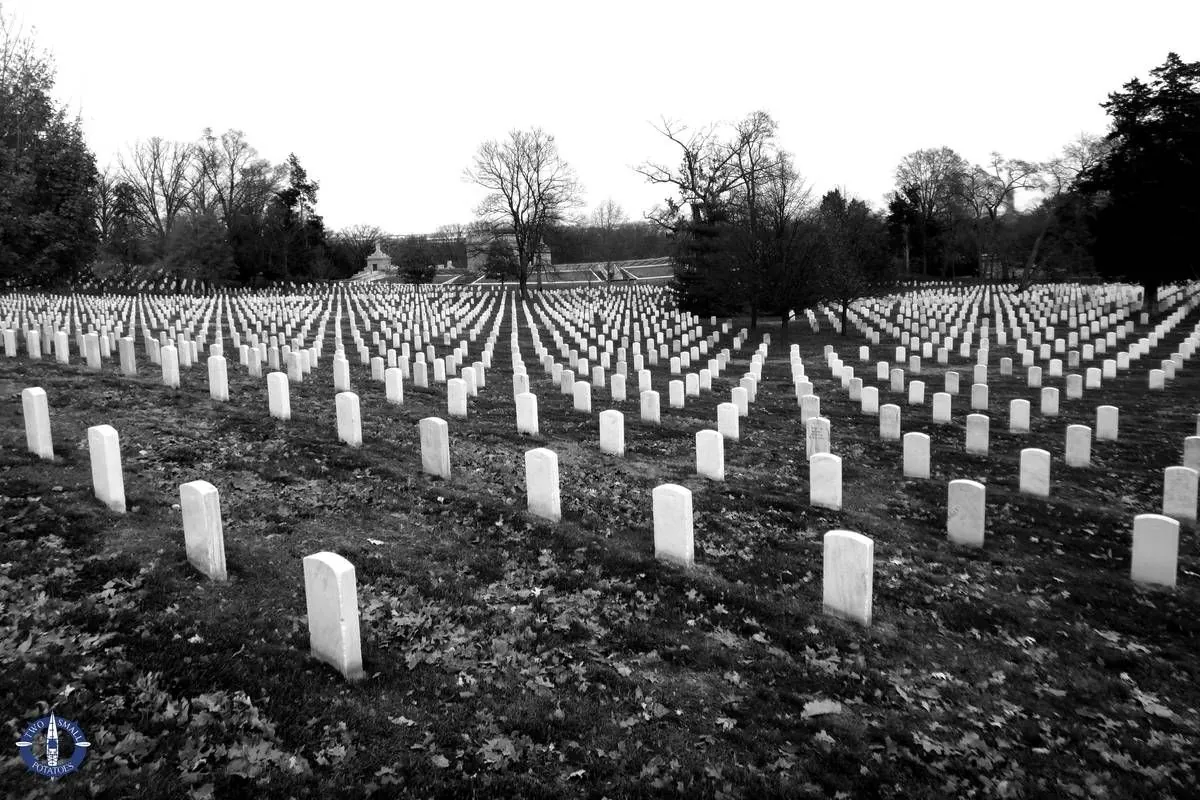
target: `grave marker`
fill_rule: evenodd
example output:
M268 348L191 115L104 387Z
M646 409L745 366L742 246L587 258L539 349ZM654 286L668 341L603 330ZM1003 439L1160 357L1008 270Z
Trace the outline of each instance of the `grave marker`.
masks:
M973 547L982 547L984 543L985 523L986 490L983 484L970 480L954 480L949 483L948 495L947 530L949 539L955 543Z
M527 499L528 510L531 514L555 522L561 521L561 505L558 460L556 453L546 448L535 448L525 452Z
M29 451L43 459L53 460L54 455L48 408L48 397L41 387L31 387L22 390L22 410L25 424L27 447Z
M826 614L852 621L870 627L872 617L874 544L871 539L858 533L844 530L834 530L826 533L823 540L823 609Z
M226 581L227 577L223 530L218 489L206 481L198 480L180 486L180 504L182 512L187 559L195 568L213 580Z
M1134 582L1171 587L1176 587L1180 522L1167 516L1156 514L1139 514L1134 519L1130 575Z
M125 513L126 507L118 434L111 425L99 425L87 428L92 478L95 497L105 504L114 512Z
M446 421L435 417L428 417L420 420L419 426L422 460L422 469L424 473L445 479L450 478L450 459L448 441L448 425Z
M653 489L653 526L655 558L688 568L694 564L694 543L692 497L690 490L674 484L663 484Z
M365 675L362 663L355 569L344 557L331 552L319 552L303 558L306 604L311 653L317 659L334 667L348 681L360 681Z

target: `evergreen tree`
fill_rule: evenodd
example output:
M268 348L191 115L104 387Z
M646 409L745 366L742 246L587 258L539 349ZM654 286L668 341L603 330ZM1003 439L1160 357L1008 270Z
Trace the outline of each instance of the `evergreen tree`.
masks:
M50 95L54 82L53 66L48 58L37 53L31 40L17 36L11 21L0 15L0 277L21 284L52 284L71 280L87 266L95 252L98 236L94 221L95 159L84 143L79 119L72 120Z
M1143 284L1148 302L1153 302L1156 290L1163 282L1200 277L1200 260L1195 245L1195 232L1200 229L1200 198L1195 191L1200 182L1200 62L1184 62L1172 52L1163 65L1152 70L1149 84L1134 78L1102 104L1112 118L1107 157L1081 174L1077 188L1095 204L1093 253L1097 268L1107 276L1126 276Z

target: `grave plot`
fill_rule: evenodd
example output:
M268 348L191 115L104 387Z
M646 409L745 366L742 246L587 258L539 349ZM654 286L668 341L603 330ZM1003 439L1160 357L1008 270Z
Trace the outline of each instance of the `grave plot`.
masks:
M5 623L19 634L5 656L5 690L24 708L55 692L62 707L99 725L95 744L125 759L115 790L211 785L219 797L266 778L286 790L353 785L424 794L476 788L498 795L631 795L650 785L688 795L820 796L892 783L923 795L990 793L1003 781L1028 795L1154 792L1181 797L1196 783L1185 756L1198 744L1196 523L1163 514L1186 504L1188 446L1198 423L1197 286L1167 288L1145 320L1129 287L1036 287L1024 294L941 286L855 305L852 338L835 333L836 309L803 311L786 331L680 314L659 289L549 291L523 303L511 292L370 286L263 295L3 298L0 317L14 344L0 360L6 393L0 453L6 526L0 561L12 597L48 596L47 604L5 603ZM1048 493L1021 492L1021 453L1049 453ZM48 425L28 437L22 391L42 388ZM198 733L228 749L204 762L176 760ZM103 425L118 433L116 482L112 453L90 431ZM1009 424L1014 401L1028 403L1025 425ZM67 675L63 660L96 665ZM1078 428L1092 429L1085 460ZM236 759L253 746L253 768Z

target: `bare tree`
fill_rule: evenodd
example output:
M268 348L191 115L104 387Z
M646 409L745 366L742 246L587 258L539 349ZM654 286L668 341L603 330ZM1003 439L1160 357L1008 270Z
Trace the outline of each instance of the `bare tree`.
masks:
M383 230L379 226L367 224L357 224L343 228L335 233L332 238L335 242L344 246L351 252L354 263L361 268L365 264L368 257L374 250L377 243L382 243L385 235Z
M1041 246L1056 217L1056 213L1063 196L1073 188L1080 175L1105 159L1112 145L1107 138L1081 132L1078 137L1065 145L1060 155L1040 165L1037 187L1046 194L1040 209L1042 222L1023 269L1020 282L1023 287L1028 286L1033 276Z
M1042 165L1018 159L1006 159L993 151L987 168L976 165L965 167L954 183L953 189L958 198L973 212L976 229L976 253L978 266L982 268L983 254L994 249L999 218L1006 207L1015 214L1015 194L1017 190L1037 189L1042 185ZM1008 267L1005 263L1003 280L1008 280Z
M928 275L928 230L933 223L949 223L952 216L954 202L959 193L957 188L958 182L967 171L967 163L952 148L942 147L937 149L922 149L906 155L896 169L897 194L905 197L913 204L920 221L922 272Z
M272 166L267 160L259 158L256 150L248 143L242 131L230 129L217 138L210 128L205 128L201 142L196 148L197 178L193 192L194 205L198 211L206 211L212 206L231 230L236 228L238 216L264 213L268 201L286 177L286 166Z
M484 188L488 193L477 209L478 215L493 226L493 231L513 236L518 262L518 279L522 296L527 298L527 282L537 251L551 227L561 222L571 209L580 205L581 188L572 169L559 153L553 136L537 127L527 131L513 130L505 141L490 140L482 144L474 157L472 166L464 171L464 178Z
M680 148L680 164L674 168L662 163L646 162L634 169L651 183L676 187L677 197L667 197L663 206L648 214L648 219L666 228L675 230L679 216L686 208L693 224L710 223L722 212L732 193L745 185L748 175L753 176L753 164L765 165L763 160L755 161L752 152L760 152L774 139L776 124L766 112L758 111L752 113L736 125L732 137L723 140L721 126L711 125L692 132L685 125L666 119L655 129Z
M616 277L613 263L616 259L617 239L617 232L620 227L628 222L628 218L621 206L610 197L602 204L592 211L591 224L600 231L600 246L603 258L606 262L606 279L611 282Z
M127 157L119 156L120 179L131 187L137 217L144 227L157 238L161 250L179 215L190 204L195 179L192 168L195 149L191 144L165 141L159 136L133 144Z
M106 243L110 240L116 219L117 209L117 188L119 181L111 165L106 165L103 170L97 172L96 181L93 191L94 196L95 222L96 229L101 243Z

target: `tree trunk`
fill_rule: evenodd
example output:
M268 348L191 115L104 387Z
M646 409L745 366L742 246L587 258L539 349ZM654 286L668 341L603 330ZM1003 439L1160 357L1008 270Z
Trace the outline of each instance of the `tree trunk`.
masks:
M849 336L848 331L848 302L841 302L840 314L841 332L843 337Z
M750 327L753 331L757 329L758 321L758 306L756 301L752 301L750 304Z
M526 271L522 271L518 277L521 297L522 301L528 301L529 297L527 287L528 276Z

